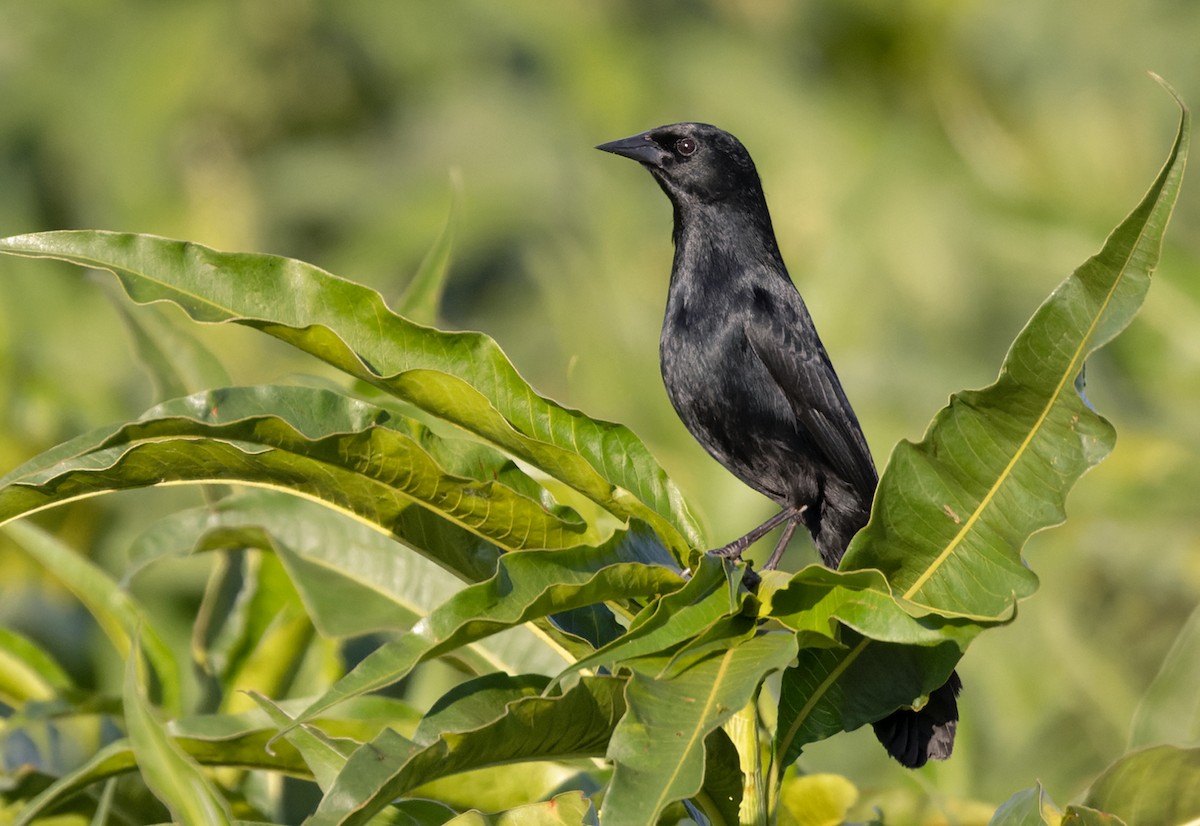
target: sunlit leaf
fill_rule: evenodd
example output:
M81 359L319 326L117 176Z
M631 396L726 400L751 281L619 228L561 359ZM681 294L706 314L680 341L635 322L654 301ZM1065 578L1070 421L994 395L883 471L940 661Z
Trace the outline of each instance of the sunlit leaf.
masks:
M834 644L839 638L837 627L843 625L875 640L915 645L936 645L955 639L964 651L967 644L980 630L980 624L963 622L930 613L916 606L906 606L895 599L880 572L874 570L854 571L833 571L814 564L795 573L785 586L770 595L770 606L763 612L799 633L807 644L822 647Z
M136 422L98 431L50 450L0 479L0 521L90 495L172 482L232 481L289 490L352 513L470 578L479 578L489 563L477 556L479 549L428 544L422 520L410 518L413 510L428 511L490 541L506 547L561 547L575 543L584 525L548 512L541 504L492 479L484 482L445 473L409 434L387 425L389 415L380 409L329 391L298 387L265 386L204 392L161 405ZM456 556L457 550L469 550L472 556Z
M140 303L171 300L200 323L234 322L262 330L469 431L544 470L623 519L638 518L649 522L679 557L687 557L690 547L702 544L694 522L676 488L637 437L622 426L594 420L540 397L519 375L493 340L479 333L447 333L416 325L390 311L376 292L338 278L303 262L260 254L221 253L196 244L149 236L93 231L70 231L17 236L0 241L0 253L55 258L115 273L132 299Z

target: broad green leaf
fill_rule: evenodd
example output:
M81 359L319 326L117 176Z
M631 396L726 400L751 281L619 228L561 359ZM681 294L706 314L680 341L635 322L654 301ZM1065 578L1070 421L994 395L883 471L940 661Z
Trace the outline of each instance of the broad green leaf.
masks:
M439 801L414 799L394 803L374 817L369 822L369 826L442 826L455 818L457 812Z
M495 577L463 589L428 615L410 632L374 651L300 716L301 722L345 699L385 687L404 677L419 663L505 629L566 610L608 600L622 600L657 596L680 588L685 582L679 573L663 565L630 560L662 559L665 552L647 527L634 522L628 531L619 533L603 546L536 552L510 553L501 557Z
M0 240L0 251L22 256L47 257L114 272L135 302L173 301L199 323L233 322L259 329L467 430L541 469L595 501L621 519L639 518L649 523L678 556L685 559L691 547L701 545L700 534L679 493L642 443L625 427L591 419L539 396L519 375L492 339L478 333L447 333L416 325L392 312L376 292L338 278L305 263L267 255L222 253L194 244L150 236L78 230L19 236Z
M1011 617L1015 601L1033 592L1037 580L1019 554L1030 534L1062 522L1066 495L1080 475L1107 455L1114 439L1111 425L1092 410L1077 385L1087 357L1126 327L1141 305L1159 256L1163 235L1179 191L1187 155L1191 116L1184 108L1174 145L1164 166L1143 200L1110 236L1100 251L1069 276L1037 311L1013 343L996 382L983 390L956 394L934 420L921 443L900 442L881 477L869 523L853 540L840 566L843 570L880 569L902 603L968 623L989 624ZM793 760L804 744L879 718L935 687L929 675L949 676L952 651L941 647L888 650L863 638L839 651L803 650L799 664L784 675L777 751ZM895 675L906 674L909 697ZM880 692L881 678L890 688Z
M574 544L585 527L575 519L567 521L505 485L447 474L411 436L388 425L389 413L329 391L297 387L265 386L204 392L159 406L135 422L90 434L52 449L0 479L0 520L9 519L89 495L171 482L235 482L290 490L355 515L471 579L491 568L474 547L469 558L455 554L461 547L429 544L422 520L409 517L412 510L428 511L503 547L561 547Z
M882 642L863 637L846 627L841 635L843 648L808 647L800 650L795 665L784 672L780 692L777 749L784 766L799 758L802 746L883 718L891 712L936 689L946 681L962 653L958 643L948 640L936 645L916 645Z
M259 729L240 738L219 741L193 738L176 737L174 742L193 759L202 764L258 769L303 774L307 768L294 749L287 745L271 754L265 746L277 732L273 729ZM100 749L84 764L54 781L23 808L12 826L23 826L32 822L48 809L58 805L94 785L139 769L133 749L129 739L122 739Z
M417 796L430 796L463 809L473 808L489 811L503 811L527 801L541 799L550 791L557 788L574 788L579 779L577 772L558 762L540 761L512 763L472 771L469 776L455 775L425 783L411 793ZM502 715L506 706L513 702L555 694L549 689L550 679L540 675L510 675L494 673L455 686L434 703L413 734L413 740L421 746L431 745L439 738L471 732L491 725ZM596 788L594 780L589 785Z
M1200 608L1197 608L1177 636L1158 673L1137 708L1132 725L1129 745L1130 749L1159 744L1183 746L1200 745L1200 662Z
M71 681L68 675L49 654L32 641L6 628L0 627L0 702L19 709L30 701L47 701L71 686Z
M463 585L459 579L417 554L404 553L394 539L331 509L319 507L302 498L271 490L249 490L205 508L174 513L139 537L132 554L144 561L165 553L258 548L277 556L316 627L327 637L346 637L412 626L431 606L421 604L433 594L443 600Z
M783 669L797 652L794 635L768 632L714 654L664 680L649 676L650 669L641 668L632 675L625 695L629 709L614 732L607 756L615 763L613 778L599 816L605 826L657 823L658 814L671 802L694 796L701 790L705 763L705 738L746 705L768 673Z
M1164 167L1143 200L1113 232L1100 251L1069 276L1040 307L1013 343L996 381L984 390L959 392L935 418L920 443L900 442L881 478L869 524L855 537L841 565L844 569L879 568L902 598L950 616L997 618L1010 614L1014 600L1031 594L1037 578L1023 563L1019 552L1030 534L1062 522L1066 495L1078 477L1109 454L1115 437L1111 425L1091 408L1076 385L1088 357L1123 330L1140 308L1159 258L1164 232L1176 201L1186 161L1191 119L1185 108L1173 147Z
M1082 802L1088 807L1118 816L1128 823L1138 826L1175 826L1200 820L1200 748L1184 749L1166 745L1144 749L1128 754L1104 772L1093 784Z
M126 664L124 691L125 721L141 777L153 793L170 809L175 820L185 826L218 826L231 823L232 817L227 803L197 764L173 740L155 714L144 693L140 647L135 641Z
M365 823L388 802L433 779L476 768L526 759L563 759L603 754L613 729L625 708L622 693L625 681L610 677L594 677L581 680L561 695L524 697L496 710L500 713L493 721L468 731L446 734L423 748L387 730L354 753L307 826L327 826Z
M154 669L163 704L169 711L179 710L181 677L178 664L170 648L150 627L144 610L108 573L48 533L28 522L8 524L3 530L27 553L74 594L88 610L122 657L132 657L131 639L140 634L145 652Z

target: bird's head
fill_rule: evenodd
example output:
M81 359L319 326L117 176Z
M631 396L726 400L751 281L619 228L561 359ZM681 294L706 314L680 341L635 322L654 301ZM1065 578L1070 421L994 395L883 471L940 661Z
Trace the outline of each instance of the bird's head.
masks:
M761 197L761 185L753 162L748 152L736 137L709 124L697 123L679 123L660 127L630 137L600 145L595 148L636 160L648 169L671 200L677 204L696 201L709 202L724 201L744 196Z

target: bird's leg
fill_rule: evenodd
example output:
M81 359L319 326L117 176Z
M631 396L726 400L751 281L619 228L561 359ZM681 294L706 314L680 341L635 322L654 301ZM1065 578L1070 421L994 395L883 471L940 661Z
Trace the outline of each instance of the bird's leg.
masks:
M795 522L803 512L805 507L791 505L784 508L778 513L743 536L726 545L710 552L717 555L739 561L742 553L752 544L783 522L789 522L789 529L785 529L785 535L789 540L795 529ZM777 563L776 554L772 554L771 561ZM777 554L781 553L777 547Z
M799 516L804 510L800 508L800 513L786 524L771 556L762 568L765 570L774 570L778 564L799 523Z

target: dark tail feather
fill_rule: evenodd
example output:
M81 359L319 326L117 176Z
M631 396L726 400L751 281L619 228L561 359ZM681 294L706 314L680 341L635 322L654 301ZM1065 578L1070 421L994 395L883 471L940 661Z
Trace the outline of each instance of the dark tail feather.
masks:
M962 687L961 679L954 671L946 683L931 693L927 702L919 711L900 709L873 725L876 736L891 756L907 768L920 768L931 758L940 760L948 758L952 752L958 717L956 698Z

